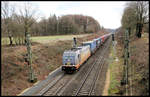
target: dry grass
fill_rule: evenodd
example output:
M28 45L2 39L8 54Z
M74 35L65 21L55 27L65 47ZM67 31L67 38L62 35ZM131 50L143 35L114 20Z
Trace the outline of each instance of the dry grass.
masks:
M25 51L24 49L27 49L23 46L21 47L17 47L13 49L8 49L9 47L4 51L3 49L2 59L2 95L15 95L19 93L22 90L32 85L31 83L28 83L28 68L26 63L24 63L24 59ZM62 56L63 52L65 49L69 49L71 46L71 42L69 41L64 42L60 41L57 45L40 44L33 46L32 47L32 53L33 67L35 71L36 77L37 75L38 80L42 80L45 79L46 75L50 74L49 73L57 68L62 65ZM10 52L9 54L5 52ZM6 48L2 48L4 49Z
M145 34L141 39L136 39L135 41L131 42L131 64L132 68L131 79L134 81L132 81L133 83L131 84L133 88L133 94L136 95L149 95L149 50L148 35Z

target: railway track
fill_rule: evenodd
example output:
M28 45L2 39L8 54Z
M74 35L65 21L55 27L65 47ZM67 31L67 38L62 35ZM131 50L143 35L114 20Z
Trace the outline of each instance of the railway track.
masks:
M101 72L103 68L104 62L105 64L104 57L104 56L108 48L110 43L110 39L108 39L104 45L100 48L98 49L96 53L87 60L80 68L80 70L72 74L65 74L65 73L58 76L57 76L56 80L54 80L48 84L43 88L32 95L45 96L54 96L67 95L71 96L70 95L76 96L83 95L95 95L95 87L96 83L99 78Z
M67 74L63 74L63 76L62 76L58 79L56 80L54 84L49 87L43 88L44 89L35 95L45 96L52 95L50 96L61 95L62 94L61 91L66 87L72 82L74 82L72 81L76 79L74 78L76 78L81 75L80 74L79 72L82 71L81 73L85 72L84 71L84 69L89 68L91 67L89 66L87 66L87 67L83 65L83 67L81 67L80 71L79 71L74 74L69 75ZM93 62L93 60L89 63L92 64L91 62ZM94 58L95 60L95 57ZM48 88L50 89L47 89Z
M104 72L100 70L99 73L96 74L97 68L98 67L93 67L93 70L90 72L92 73L88 75L90 75L87 79L91 81L86 81L84 82L83 79L83 77L84 79L86 75L90 70L90 68L92 68L92 65L91 64L97 60L98 56L102 55L101 56L101 59L104 53L102 52L106 51L107 44L108 46L110 43L110 38L109 41L105 44L104 44L102 48L99 49L101 50L98 50L93 58L93 60L89 60L88 63L90 64L86 64L84 65L85 67L89 66L89 68L84 69L81 73L80 71L80 76L76 76L78 77L76 78L71 82L73 83L70 83L67 87L66 89L65 87L65 91L62 91L64 92L60 95L64 95L71 96L69 95L76 96L78 95L75 95L79 93L75 93L78 91L80 91L81 93L78 94L85 95L88 95L89 91L91 91L91 94L89 95L93 95L94 89L97 89L97 84L98 85L96 82L99 78L99 75L100 71L104 74L105 74ZM83 90L84 93L82 94L82 92L82 91L78 90L80 86L83 82L86 84L85 85L85 89L81 89ZM91 84L92 82L93 84L94 88L93 86L90 90L89 88ZM93 83L93 79L95 80L95 83ZM106 69L107 66L103 66L106 67L103 69ZM100 62L101 64L103 63L101 62ZM98 77L94 77L97 76L98 76ZM98 94L100 95L99 92ZM94 86L95 84L96 86ZM103 86L102 84L101 86Z
M95 84L99 77L99 73L102 71L104 63L104 56L107 51L109 47L109 45L104 45L106 46L104 50L101 55L101 57L100 55L94 63L93 63L91 68L90 69L89 71L88 69L88 73L86 73L84 78L83 79L81 84L78 89L75 90L75 94L72 95L75 96L86 96L95 95L94 88L95 90Z
M81 75L79 74L84 72L85 74L86 72L83 71L87 68L90 68L90 66L87 66L87 67L83 65L81 66L84 66L79 68L81 68L80 71L77 72L72 75L64 74L65 75L54 84L52 85L54 86L50 87L47 91L37 94L38 95L47 96L51 95L52 96L57 96L55 95L60 96L61 95L63 91L61 90L65 90L65 87L66 89L68 85L72 82L79 76ZM91 65L93 61L91 61L90 63ZM80 72L81 70L82 72ZM95 60L95 57L94 58Z

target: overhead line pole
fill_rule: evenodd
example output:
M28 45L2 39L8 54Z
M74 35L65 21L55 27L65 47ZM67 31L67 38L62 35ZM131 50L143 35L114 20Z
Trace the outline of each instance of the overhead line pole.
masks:
M30 35L27 31L26 33L26 40L27 54L27 61L29 68L29 80L30 82L34 82L38 79L35 77L34 71L32 65L32 53L31 48Z
M125 66L125 70L126 74L125 75L126 89L126 96L129 95L128 86L129 86L128 83L129 70L128 72L129 66L129 30L128 28L125 32L125 42L124 55L125 60L124 64Z

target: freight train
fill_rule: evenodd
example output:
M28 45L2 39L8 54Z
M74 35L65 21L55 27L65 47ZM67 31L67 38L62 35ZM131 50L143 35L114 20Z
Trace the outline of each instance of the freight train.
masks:
M79 69L83 63L87 61L89 57L95 53L98 48L102 46L108 37L111 36L111 33L107 34L106 34L102 36L92 40L91 41L83 42L81 46L77 47L74 47L69 50L64 51L62 60L63 60L62 71L68 72L72 72L71 73L75 71L79 70Z

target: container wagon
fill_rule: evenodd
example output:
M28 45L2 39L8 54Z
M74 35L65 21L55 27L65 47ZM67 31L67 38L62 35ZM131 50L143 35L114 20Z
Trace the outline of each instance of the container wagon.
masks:
M83 42L82 45L85 46L89 45L90 47L91 54L93 54L96 50L96 41L86 41L88 42Z

